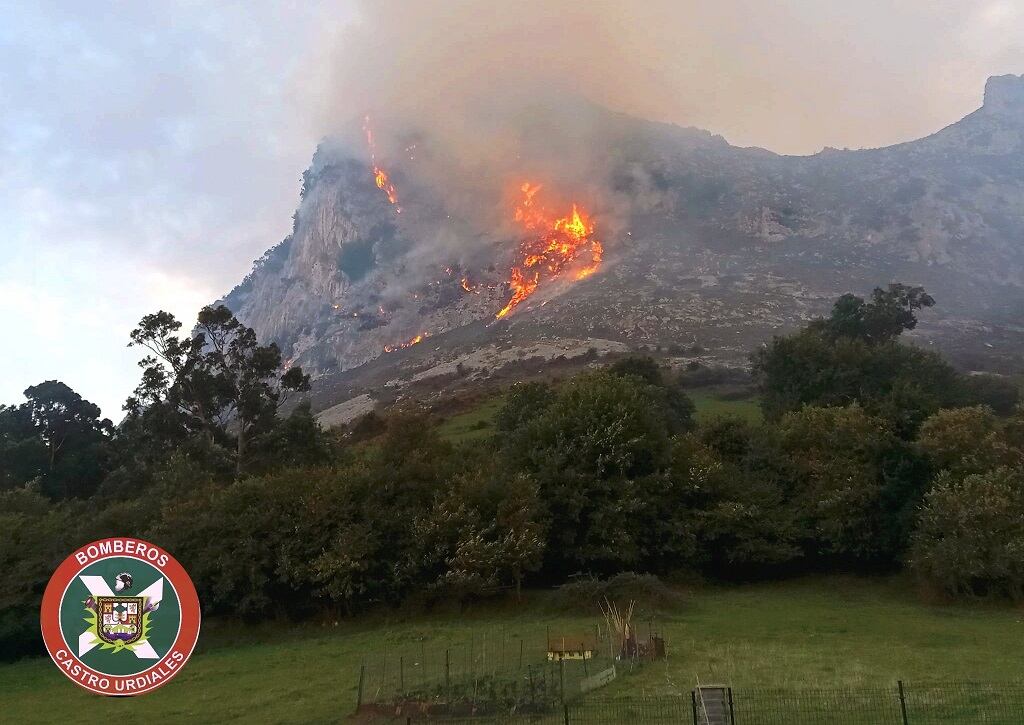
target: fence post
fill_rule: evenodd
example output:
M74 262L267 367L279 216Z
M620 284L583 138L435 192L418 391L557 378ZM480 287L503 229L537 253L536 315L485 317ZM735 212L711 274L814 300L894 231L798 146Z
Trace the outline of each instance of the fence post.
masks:
M565 702L564 677L564 659L559 660L560 691L560 695L563 705Z
M693 725L698 725L698 714L696 698L696 691L691 689L691 701L692 711Z
M404 656L400 656L400 689L403 696L405 695L404 676Z
M731 686L727 688L728 699L729 715L729 725L735 725L734 714L733 695Z
M564 725L570 725L569 712L567 704L563 702L564 721Z
M450 649L446 648L445 655L445 685L447 695L449 702L451 698L450 683Z
M903 725L909 725L909 722L903 681L898 679L898 691Z
M356 712L358 712L362 703L364 682L365 670L365 663L361 663L358 682Z

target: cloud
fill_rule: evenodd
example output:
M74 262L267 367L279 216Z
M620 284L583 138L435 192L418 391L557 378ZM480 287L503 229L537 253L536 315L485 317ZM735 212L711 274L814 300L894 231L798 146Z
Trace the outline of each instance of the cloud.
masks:
M117 419L122 401L138 380L134 351L124 350L129 330L142 315L162 308L172 310L188 325L202 304L216 299L245 275L254 259L289 232L302 172L319 137L301 97L310 56L323 47L322 26L346 20L346 6L333 3L306 3L286 8L271 2L84 6L78 3L28 3L6 13L0 36L0 281L6 311L0 332L11 343L0 365L0 402L18 401L21 390L45 377L62 378Z

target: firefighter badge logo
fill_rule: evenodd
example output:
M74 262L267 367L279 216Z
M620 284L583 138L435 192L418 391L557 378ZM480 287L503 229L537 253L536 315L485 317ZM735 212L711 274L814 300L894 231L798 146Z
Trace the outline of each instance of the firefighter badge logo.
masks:
M185 570L165 550L147 542L123 536L90 543L69 556L54 573L44 594L41 615L42 636L50 656L65 675L87 690L108 695L137 695L159 687L171 679L187 661L198 638L200 615L197 593Z

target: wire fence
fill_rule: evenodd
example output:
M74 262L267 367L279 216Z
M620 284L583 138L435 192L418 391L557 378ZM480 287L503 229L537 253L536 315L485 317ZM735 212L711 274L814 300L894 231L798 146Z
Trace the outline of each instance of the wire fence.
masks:
M364 719L397 722L584 724L692 723L696 725L934 725L950 722L1007 725L1024 723L1024 682L1000 684L961 682L898 682L886 687L838 688L740 688L711 685L676 694L629 691L630 673L645 666L643 659L622 659L617 638L600 622L584 632L553 632L549 629L500 629L470 632L441 646L427 646L425 641L393 644L365 658L359 673L357 710ZM647 640L653 642L658 633L648 624ZM619 679L615 688L602 689Z
M596 622L584 631L556 632L549 629L475 631L443 645L429 647L422 641L390 646L366 657L361 665L357 690L357 710L399 716L409 713L452 716L479 712L528 714L541 718L586 694L643 665L642 657L620 659L619 639L609 634L606 623ZM641 629L646 631L647 643L655 633L652 623Z
M393 718L395 722L418 723L432 722L463 723L534 723L538 725L609 725L655 723L680 723L702 725L942 725L949 723L983 723L987 725L1018 725L1024 722L1024 684L1018 684L962 683L897 683L890 687L811 689L721 688L721 707L702 697L701 689L679 696L586 696L555 705L546 712L508 712L452 715L409 712Z
M566 633L540 629L473 632L439 647L414 642L388 647L364 659L360 673L359 704L389 703L413 699L455 702L512 701L516 704L538 707L543 704L568 700L581 691L581 683L611 666L613 662L607 630L602 624L596 623L585 631ZM551 648L565 652L566 659L559 660L549 657Z

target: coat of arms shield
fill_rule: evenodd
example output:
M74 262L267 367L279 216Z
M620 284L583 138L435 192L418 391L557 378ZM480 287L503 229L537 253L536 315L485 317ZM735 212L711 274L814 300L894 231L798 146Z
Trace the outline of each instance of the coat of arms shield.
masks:
M134 643L142 637L143 631L143 617L145 609L145 597L117 596L98 596L97 601L97 635L104 642L108 644L115 644L120 642L126 645Z

